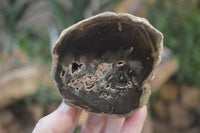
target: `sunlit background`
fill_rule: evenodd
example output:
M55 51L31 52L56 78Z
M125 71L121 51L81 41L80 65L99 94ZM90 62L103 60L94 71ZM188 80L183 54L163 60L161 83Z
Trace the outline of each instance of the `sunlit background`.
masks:
M0 0L0 133L26 133L31 132L35 124L40 118L56 109L61 102L61 98L58 93L50 77L51 66L52 62L51 55L51 46L54 44L62 30L79 21L105 11L122 12L127 12L134 15L147 18L152 25L161 31L164 35L164 43L165 49L162 62L156 71L157 73L152 83L152 94L148 106L148 117L144 126L143 133L200 133L200 0ZM87 114L83 113L75 132L79 133L82 124Z

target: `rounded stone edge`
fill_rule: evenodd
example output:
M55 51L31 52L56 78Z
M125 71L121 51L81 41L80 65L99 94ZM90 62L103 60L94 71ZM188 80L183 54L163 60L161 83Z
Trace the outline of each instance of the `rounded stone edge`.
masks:
M140 103L138 107L134 110L126 114L121 115L117 114L106 114L102 112L101 114L93 112L92 113L100 115L104 115L113 118L119 118L126 117L130 115L140 108L148 103L148 100L150 96L151 92L150 86L150 82L153 80L152 76L154 72L154 70L158 65L160 63L163 51L163 34L155 28L149 23L149 21L144 18L135 16L127 13L118 13L108 12L104 12L83 20L69 27L62 31L58 39L52 48L52 56L53 60L52 62L51 77L57 89L58 89L58 87L55 81L55 77L54 77L58 63L58 54L56 53L54 53L55 48L59 46L60 44L60 42L64 36L70 32L77 26L84 22L86 22L99 17L114 16L118 17L122 16L126 16L132 20L134 22L140 22L146 24L156 35L158 39L159 37L159 42L156 44L157 50L158 48L157 53L154 54L158 56L154 56L155 58L152 68L152 71L142 84L144 85L140 87L146 87L145 91L143 91L140 99ZM85 110L85 109L72 103L66 101L62 95L63 94L59 94L63 97L65 103L71 106ZM86 110L86 111L91 113L90 111Z

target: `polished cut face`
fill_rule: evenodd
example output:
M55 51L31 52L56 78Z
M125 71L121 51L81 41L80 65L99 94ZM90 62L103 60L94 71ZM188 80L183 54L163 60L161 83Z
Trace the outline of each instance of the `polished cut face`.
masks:
M152 72L160 60L160 56L162 52L162 34L150 25L146 20L126 14L118 14L106 12L75 24L64 31L59 38L53 49L53 58L52 75L55 82L60 93L67 104L82 108L88 111L115 117L126 116L140 107L147 103L150 94L149 83L152 77Z

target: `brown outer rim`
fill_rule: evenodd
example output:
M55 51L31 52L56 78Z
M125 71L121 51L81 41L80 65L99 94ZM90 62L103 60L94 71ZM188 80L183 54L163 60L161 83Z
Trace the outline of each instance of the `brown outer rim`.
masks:
M159 42L156 45L157 49L158 49L156 53L154 53L154 58L155 56L154 62L152 68L153 68L151 72L147 78L143 81L143 86L140 87L145 87L147 88L145 92L144 90L143 92L140 99L140 103L138 107L134 110L128 113L123 115L113 114L106 114L102 113L99 115L104 115L108 116L112 118L119 118L128 116L143 106L147 104L149 97L151 93L150 86L150 82L153 78L152 77L154 69L157 67L161 60L161 58L163 50L163 34L155 28L144 18L139 17L126 13L117 13L109 12L105 12L99 14L83 20L71 26L64 30L63 30L55 44L53 45L52 50L53 61L52 64L51 76L55 85L56 85L56 88L58 88L56 83L54 75L55 75L58 62L58 54L53 51L62 43L60 43L63 37L70 33L76 26L81 25L81 23L85 23L88 21L90 21L99 17L106 17L113 16L118 17L125 16L129 18L134 22L141 22L147 25L157 36ZM68 102L65 99L64 101L65 103L71 106L73 106L82 109L86 110L85 109ZM94 113L93 111L92 113Z

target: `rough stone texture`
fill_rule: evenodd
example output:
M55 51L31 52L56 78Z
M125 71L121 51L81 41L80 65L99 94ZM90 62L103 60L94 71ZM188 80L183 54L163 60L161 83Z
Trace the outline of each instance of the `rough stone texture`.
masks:
M150 93L149 85L153 75L153 71L160 61L162 50L162 41L163 37L161 33L151 26L147 20L127 14L117 14L109 12L106 12L80 22L70 27L63 31L53 48L53 57L52 76L60 93L67 104L81 108L86 109L87 111L106 115L114 117L122 117L130 114L147 103Z
M173 103L175 104L171 104L169 107L170 119L170 123L173 127L181 129L185 129L189 128L194 121L195 120L194 115L190 113L186 110L180 105L177 103Z

